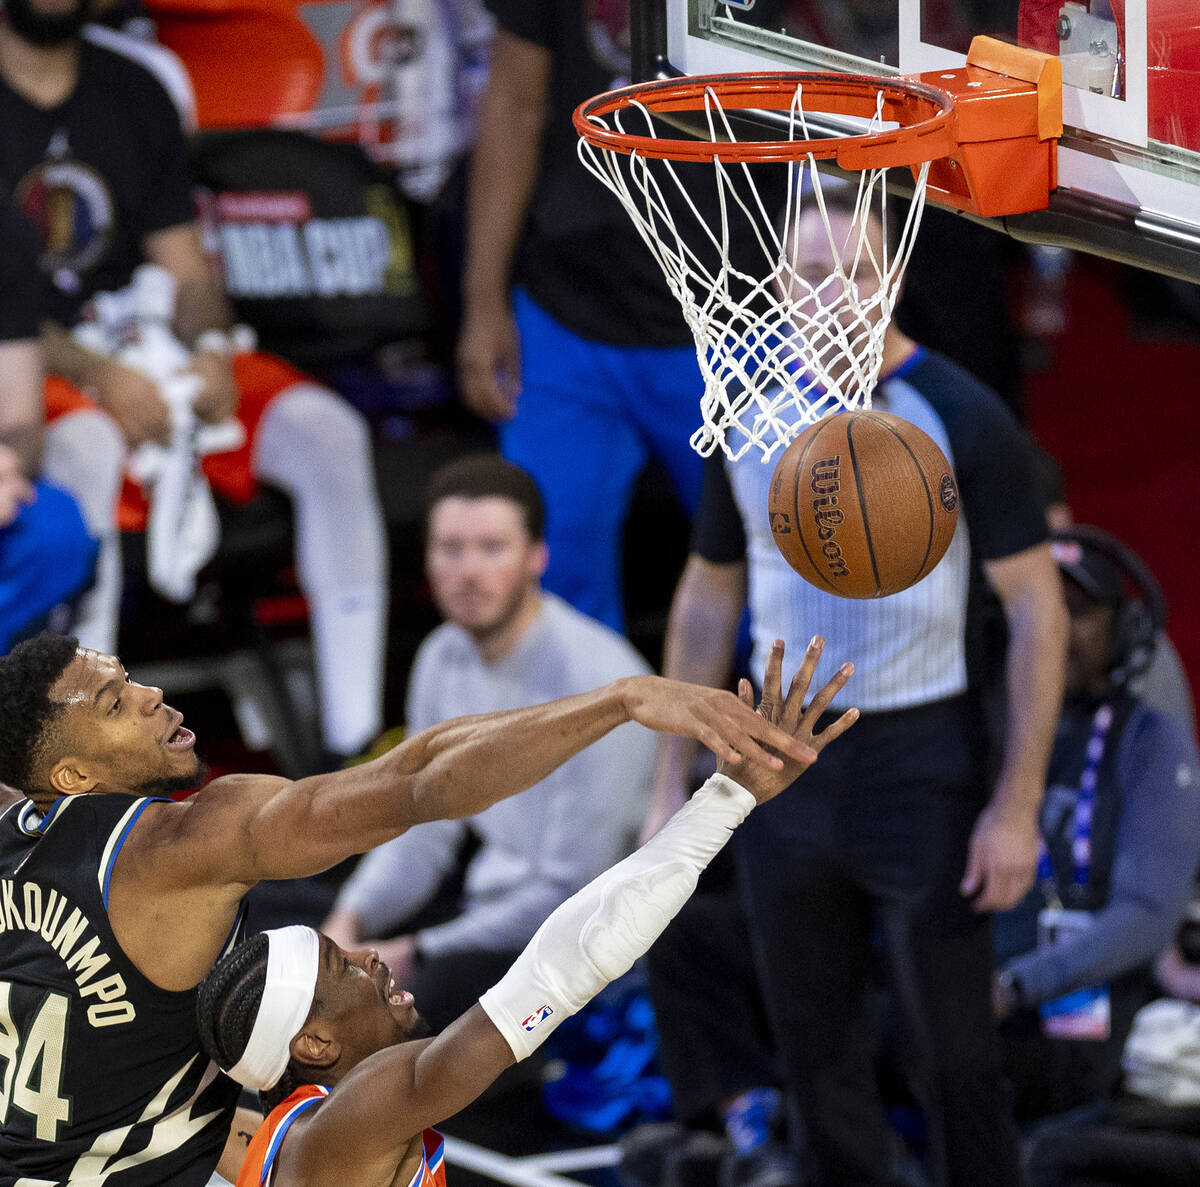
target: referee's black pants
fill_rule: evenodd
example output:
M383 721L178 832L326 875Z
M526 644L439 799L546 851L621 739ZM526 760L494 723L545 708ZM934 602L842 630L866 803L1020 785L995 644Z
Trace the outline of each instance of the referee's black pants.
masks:
M734 864L729 849L722 850L702 875L696 891L647 953L646 965L659 1038L659 1061L672 1090L674 1116L691 1126L719 1126L722 1105L748 1089L783 1086L750 949L745 916L738 897Z
M760 982L785 1078L795 1095L814 1182L824 1187L875 1187L890 1183L893 1143L879 1100L871 980L874 943L880 948L892 1004L899 1017L904 1070L927 1118L931 1162L938 1187L1012 1187L1019 1182L1017 1146L990 1008L992 957L990 921L959 894L971 829L987 798L984 734L965 696L913 709L866 715L789 790L752 813L732 841Z

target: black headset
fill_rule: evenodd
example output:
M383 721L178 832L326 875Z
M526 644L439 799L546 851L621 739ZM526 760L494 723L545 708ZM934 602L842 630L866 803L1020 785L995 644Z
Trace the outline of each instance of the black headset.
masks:
M1074 541L1083 550L1101 556L1116 566L1125 584L1132 588L1132 593L1123 588L1121 602L1117 605L1110 644L1110 669L1112 682L1119 687L1146 670L1153 659L1157 633L1164 628L1167 615L1166 601L1160 585L1144 561L1120 539L1097 527L1075 524L1068 530L1054 534L1054 540Z

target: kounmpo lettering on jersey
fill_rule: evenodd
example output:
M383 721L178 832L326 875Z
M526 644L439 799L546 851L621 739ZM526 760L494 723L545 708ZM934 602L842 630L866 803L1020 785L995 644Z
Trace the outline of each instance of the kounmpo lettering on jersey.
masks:
M131 1022L136 1016L135 1008L125 997L127 990L122 974L110 970L110 956L100 948L100 937L92 931L83 912L55 888L46 888L35 882L16 883L10 879L0 879L0 936L17 931L40 934L73 974L82 1000L95 999L87 1005L87 1020L94 1029Z

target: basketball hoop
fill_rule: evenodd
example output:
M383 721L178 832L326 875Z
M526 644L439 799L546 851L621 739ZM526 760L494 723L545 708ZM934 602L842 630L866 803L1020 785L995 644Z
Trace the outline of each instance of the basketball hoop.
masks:
M1054 111L1054 58L977 37L965 68L904 79L816 73L731 74L660 80L615 90L581 104L574 116L582 162L620 201L656 258L693 334L706 387L700 401L704 425L690 438L693 448L706 457L719 446L733 460L757 446L765 463L803 428L834 410L868 408L881 366L886 332L923 213L927 189L941 201L984 215L1044 208L1053 183ZM801 220L819 214L828 250L821 275L805 274L795 255ZM859 176L848 183L854 199L835 202L848 217L833 218L818 160ZM891 220L886 170L911 168L913 194L901 217ZM768 164L786 172L780 200L758 181ZM827 135L827 114L858 129L854 134ZM716 193L700 197L695 171L705 174ZM780 129L780 139L761 139L763 126ZM883 228L882 245L871 229L872 214ZM681 122L692 135L672 135Z

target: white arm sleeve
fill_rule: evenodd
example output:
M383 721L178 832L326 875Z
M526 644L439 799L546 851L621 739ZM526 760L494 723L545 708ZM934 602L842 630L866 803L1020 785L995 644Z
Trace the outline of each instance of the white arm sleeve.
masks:
M480 1003L519 1061L532 1053L565 1018L575 1013L611 981L624 974L646 952L691 895L700 874L755 804L754 796L728 777L714 774L643 848L603 873L558 907L545 921L506 975L480 998Z

